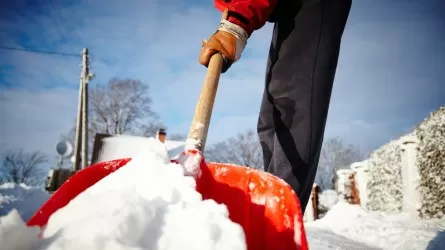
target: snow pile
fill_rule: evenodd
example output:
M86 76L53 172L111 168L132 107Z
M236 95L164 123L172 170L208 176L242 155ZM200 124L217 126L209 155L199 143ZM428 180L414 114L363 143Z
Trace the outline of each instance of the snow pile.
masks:
M401 167L401 150L398 140L392 140L392 141L373 152L368 160L369 167L367 189L368 194L366 208L372 211L401 211L403 203Z
M155 139L149 139L151 148L143 152L128 163L126 167L119 169L79 195L65 207L59 210L50 217L47 227L43 232L43 240L35 241L37 233L34 229L22 228L23 224L4 223L10 221L17 220L16 215L13 211L6 217L1 218L0 229L2 233L2 249L26 249L16 244L26 244L13 239L6 241L5 237L15 231L21 234L28 234L27 239L31 240L34 248L45 249L177 249L246 249L245 238L242 227L229 219L227 206L218 204L212 200L202 200L201 195L195 191L195 179L185 176L182 167L169 161L168 154L163 144Z
M327 190L324 190L318 194L318 208L317 206L318 212L318 216L319 218L323 218L326 213L339 201L339 197L338 193L334 190L330 189L325 189Z
M40 228L36 227L30 228L23 222L22 218L15 208L14 210L10 211L7 216L0 217L0 234L1 250L19 250L34 249L38 248Z
M422 204L419 212L422 218L440 218L445 216L445 106L432 113L432 114L422 122L418 126L415 131L419 140L417 156L417 164L420 176L420 182L419 189L421 196Z
M28 220L41 205L49 198L50 194L44 190L39 188L33 187L28 186L24 184L7 183L0 185L0 216L4 216L11 210L15 208L24 220Z
M340 201L321 219L316 221L307 223L305 225L311 250L340 249L356 250L377 249L394 250L392 249L415 250L427 249L430 250L442 250L445 245L445 218L441 220L416 220L410 219L408 214L400 213L367 212L357 205L351 205L344 202Z
M318 194L319 203L319 207L320 206L329 210L340 200L336 191L331 189L328 189L323 191Z

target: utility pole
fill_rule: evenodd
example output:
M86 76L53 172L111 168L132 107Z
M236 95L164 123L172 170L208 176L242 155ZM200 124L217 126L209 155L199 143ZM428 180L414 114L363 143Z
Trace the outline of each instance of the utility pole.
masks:
M79 92L78 109L76 130L75 145L75 149L73 170L77 171L86 167L87 165L87 144L88 136L87 129L88 131L87 121L87 111L88 93L87 84L89 76L88 63L88 49L84 48L82 51L82 61L81 68ZM82 162L79 161L82 160Z
M82 149L81 158L82 162L81 166L82 170L88 166L88 83L90 75L89 74L88 53L88 49L84 48L83 53L83 60L85 63L83 68L82 69L82 74L84 78L83 83L83 90L82 113Z

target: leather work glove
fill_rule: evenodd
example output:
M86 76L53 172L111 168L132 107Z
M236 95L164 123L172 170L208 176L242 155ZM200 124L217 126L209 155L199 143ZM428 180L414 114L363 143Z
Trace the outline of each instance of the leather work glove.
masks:
M199 58L199 63L207 67L212 56L217 53L221 53L223 57L222 73L225 73L230 67L233 63L239 60L244 49L247 43L248 34L243 28L236 24L230 22L226 20L227 13L225 13L216 32L210 37L208 41L204 40L202 44L202 49Z

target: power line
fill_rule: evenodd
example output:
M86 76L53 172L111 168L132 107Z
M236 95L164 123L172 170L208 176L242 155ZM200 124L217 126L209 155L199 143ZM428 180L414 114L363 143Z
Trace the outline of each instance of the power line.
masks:
M76 57L80 57L80 52L79 54L67 53L56 52L46 51L37 50L25 48L17 48L4 46L0 46L0 49L3 50L9 50L16 51L29 52L43 54L55 55L64 56Z

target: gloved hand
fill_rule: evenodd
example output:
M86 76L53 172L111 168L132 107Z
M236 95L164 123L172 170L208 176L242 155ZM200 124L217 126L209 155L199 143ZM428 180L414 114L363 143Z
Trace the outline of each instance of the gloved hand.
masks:
M222 73L225 73L230 67L233 63L239 60L244 49L247 43L248 33L240 26L235 24L228 21L223 18L216 32L212 35L208 41L204 40L202 44L202 49L199 58L199 63L207 67L209 63L211 56L217 53L221 53L224 60L222 69Z

